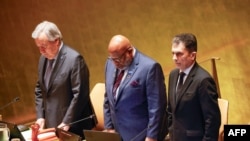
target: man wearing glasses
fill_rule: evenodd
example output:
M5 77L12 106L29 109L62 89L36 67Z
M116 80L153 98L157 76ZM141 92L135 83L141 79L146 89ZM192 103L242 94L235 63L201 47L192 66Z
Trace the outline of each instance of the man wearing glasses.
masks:
M104 105L104 112L105 132L117 132L120 134L123 141L162 141L166 134L166 91L164 75L160 64L142 53L138 50L130 43L129 39L122 35L114 35L111 40L108 47L109 56L105 68L105 81L106 87Z

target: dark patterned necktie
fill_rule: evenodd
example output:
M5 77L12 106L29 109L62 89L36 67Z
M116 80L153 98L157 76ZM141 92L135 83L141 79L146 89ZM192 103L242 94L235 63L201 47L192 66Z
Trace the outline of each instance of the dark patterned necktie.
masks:
M121 70L121 71L117 77L116 78L113 88L112 93L113 91L113 95L115 98L117 89L118 88L120 84L124 74L124 70Z
M178 97L180 94L181 89L183 85L183 79L185 75L185 73L184 72L180 72L179 75L179 81L177 86L176 95L176 99L177 101Z
M48 86L51 74L53 65L54 59L50 60L47 60L48 65L47 66L44 78L45 85L48 89Z

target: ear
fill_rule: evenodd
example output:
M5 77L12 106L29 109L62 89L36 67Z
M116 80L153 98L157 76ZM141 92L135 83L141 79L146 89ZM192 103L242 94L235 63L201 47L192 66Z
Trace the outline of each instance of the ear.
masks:
M129 51L133 50L133 47L131 45L128 49Z
M197 52L192 52L191 54L191 58L194 60L195 60Z
M61 42L61 41L58 37L55 41L58 46L60 46Z
M129 51L127 52L132 52L133 51L133 47L129 47L127 50Z

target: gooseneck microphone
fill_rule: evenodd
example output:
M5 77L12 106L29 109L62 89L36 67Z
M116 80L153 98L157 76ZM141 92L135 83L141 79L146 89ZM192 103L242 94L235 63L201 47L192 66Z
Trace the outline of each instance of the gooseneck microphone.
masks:
M0 110L1 110L16 102L20 100L20 99L21 98L17 97L15 98L10 102L6 104L1 107L0 106Z
M94 116L95 118L95 114L93 114L89 116L79 120L72 122L61 127L59 128L62 128L66 126L70 125L81 122L82 121L93 118Z

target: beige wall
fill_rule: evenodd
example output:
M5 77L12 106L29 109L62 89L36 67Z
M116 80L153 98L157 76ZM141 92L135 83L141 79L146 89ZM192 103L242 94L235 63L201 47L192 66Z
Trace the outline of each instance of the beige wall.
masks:
M37 24L45 19L56 23L62 31L64 38L64 42L77 50L84 55L89 67L91 75L90 79L92 88L96 82L104 82L104 66L107 55L107 46L110 39L114 34L123 34L130 38L131 42L140 50L151 57L160 62L164 70L166 78L166 86L169 72L174 66L171 57L171 40L174 35L181 32L191 32L197 35L199 48L198 51L198 62L200 62L214 56L222 58L216 62L221 93L222 97L229 100L229 123L246 123L250 122L249 102L250 98L249 90L250 84L248 80L250 71L249 67L250 39L250 33L249 29L250 17L249 0L206 0L179 0L175 1L169 0L76 0L27 0L23 1L17 0L1 0L0 3L0 75L0 106L10 102L14 97L19 96L21 100L0 111L6 121L21 123L30 121L35 118L34 97L34 88L37 77L37 65L39 56L39 52L31 38L31 33ZM200 63L211 72L210 61Z

